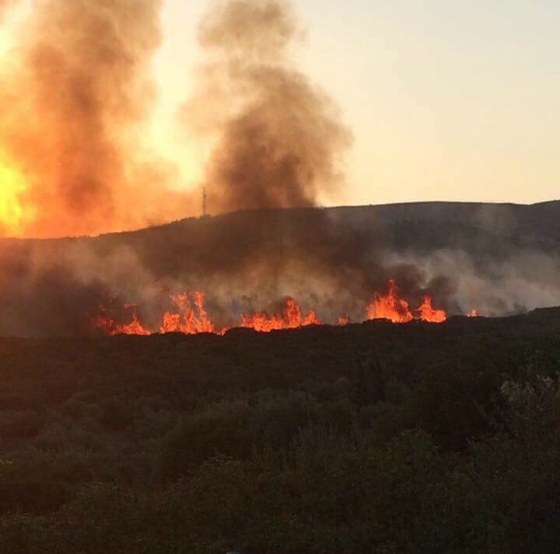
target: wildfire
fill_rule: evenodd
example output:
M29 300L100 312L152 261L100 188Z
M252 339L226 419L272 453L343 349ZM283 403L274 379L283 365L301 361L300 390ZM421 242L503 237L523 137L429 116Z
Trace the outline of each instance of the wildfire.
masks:
M207 312L205 305L206 298L203 292L192 292L169 297L178 310L164 313L159 330L148 330L138 317L136 305L124 306L131 314L131 322L124 324L119 324L102 309L102 313L93 323L95 328L99 329L108 335L126 334L131 335L150 335L156 333L179 333L190 335L208 333L224 335L230 327L217 327ZM366 308L368 320L385 319L395 323L406 323L418 319L432 323L443 323L448 319L445 310L433 308L432 297L428 295L424 296L423 302L416 311L412 312L407 301L399 297L398 288L394 280L389 280L387 294L376 293L372 301ZM253 329L259 332L268 332L279 330L296 329L313 325L324 325L314 310L310 310L305 314L299 304L292 298L287 298L282 313L258 312L242 316L239 327ZM347 326L350 321L348 316L338 317L337 326ZM477 317L477 312L471 312L468 317Z
M165 312L163 319L163 324L161 328L161 333L181 333L189 335L203 333L216 333L216 327L209 318L205 308L205 295L201 292L195 292L190 295L186 293L170 297L181 313L175 313Z
M406 300L399 298L398 292L398 288L394 280L390 280L388 284L388 292L384 295L379 293L375 293L373 300L367 307L368 320L385 319L395 323L407 323L413 321L415 318L409 304ZM416 312L420 320L431 323L444 323L447 319L447 313L443 310L433 308L431 296L427 295L423 297L423 302Z
M286 302L286 306L282 315L270 315L266 313L258 313L248 316L243 316L242 328L250 328L260 332L270 332L274 330L293 329L314 325L320 325L324 324L317 318L315 311L310 311L307 315L303 316L301 308L293 299L288 298Z
M444 323L447 319L447 313L443 310L438 309L434 309L432 305L432 298L429 296L425 296L423 299L423 303L418 310L421 320L432 323Z
M134 335L147 336L152 334L151 332L144 328L137 315L137 309L135 305L126 305L125 308L132 312L132 322L124 325L117 324L113 319L107 316L104 309L102 309L102 314L95 319L94 323L94 327L103 331L110 336L114 336L122 334L129 335Z
M375 293L373 300L367 307L368 320L382 319L386 319L394 323L407 323L414 319L409 307L409 303L398 297L398 289L395 281L391 279L389 282L389 289L387 295L382 295L379 293Z
M21 203L21 197L26 191L26 181L23 175L6 163L0 152L0 234L17 234L28 217Z
M337 323L338 326L346 326L349 324L350 320L348 316L341 316L343 317L339 317Z

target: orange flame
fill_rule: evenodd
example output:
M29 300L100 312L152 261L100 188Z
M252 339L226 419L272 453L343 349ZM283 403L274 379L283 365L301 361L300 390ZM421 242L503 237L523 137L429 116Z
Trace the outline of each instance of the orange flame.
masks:
M414 319L409 307L409 303L398 297L398 289L395 281L392 278L389 282L389 289L387 295L382 295L376 292L372 301L367 308L368 320L386 319L394 323L408 323Z
M432 305L432 299L429 295L425 295L423 299L423 304L419 307L418 311L420 315L420 319L423 321L433 323L444 323L447 319L447 313L443 310L438 309L434 309Z
M475 318L479 317L479 314L477 310L473 310L467 314L467 317L471 318Z
M163 324L161 328L161 333L181 333L189 335L203 333L216 333L216 328L210 319L205 309L205 295L201 292L195 292L190 295L186 293L171 297L172 300L181 311L181 313L177 314L166 312L163 317Z
M301 308L291 297L286 300L286 307L282 315L270 315L265 312L243 317L242 327L253 329L260 332L270 332L276 330L291 329L295 329L312 325L322 325L323 323L317 318L316 314L313 310L309 311L307 315L303 316Z
M103 331L110 336L114 336L122 334L129 335L137 335L146 336L151 335L151 332L145 329L138 318L136 307L135 305L126 305L125 308L132 311L132 323L121 325L117 324L114 320L106 315L104 309L102 309L102 314L95 319L94 323L94 327Z
M348 325L350 321L348 316L342 316L344 317L339 317L337 323L338 326L346 326Z
M191 292L170 297L178 309L179 313L165 312L159 333L180 333L190 335L202 333L225 334L229 327L219 328L212 321L205 308L205 294L201 292ZM311 310L304 316L301 306L293 299L288 297L282 314L270 314L266 312L243 315L240 327L253 329L259 332L270 332L276 330L296 329L313 325L321 325L325 324L317 317L315 310ZM367 307L368 319L386 319L394 323L406 323L415 319L407 301L398 297L398 290L395 280L389 280L387 294L375 293L373 300ZM125 308L132 311L132 322L125 324L119 324L106 314L105 309L101 308L101 315L94 320L94 326L109 335L127 334L132 335L148 335L159 332L146 329L139 319L135 305L126 305ZM433 308L431 296L425 295L421 305L416 312L422 321L441 324L447 320L447 313L443 310ZM345 326L349 324L349 316L338 317L337 326ZM478 317L478 312L472 311L468 317Z

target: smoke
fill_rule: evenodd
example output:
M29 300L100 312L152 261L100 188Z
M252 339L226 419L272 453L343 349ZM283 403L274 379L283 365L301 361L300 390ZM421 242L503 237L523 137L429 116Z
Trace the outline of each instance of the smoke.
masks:
M239 325L242 315L265 310L277 313L286 297L294 297L305 311L314 309L321 320L334 324L340 316L348 316L357 323L366 318L365 308L375 292L386 293L388 279L395 279L401 295L415 310L426 292L433 296L435 307L446 309L451 315L468 313L475 308L482 315L502 316L560 303L560 251L546 243L537 248L534 241L549 231L560 210L560 204L546 214L537 206L510 212L516 221L509 228L524 235L528 242L519 245L516 234L507 235L500 220L496 228L478 216L477 210L454 204L441 206L423 205L406 207L406 213L397 206L331 209L262 210L202 219L193 219L134 233L108 235L93 239L72 239L41 241L2 240L0 248L0 335L47 336L95 333L94 320L103 312L120 323L130 323L132 311L125 306L134 303L143 324L150 329L160 329L163 312L174 309L169 295L198 290L207 293L207 310L217 327ZM541 221L543 229L535 231L534 221ZM484 228L476 227L482 220Z
M198 211L199 201L190 194L176 192L177 169L157 156L146 139L157 93L152 77L151 61L161 42L160 15L162 0L37 0L16 41L17 46L0 68L0 102L11 109L0 112L0 175L4 189L0 194L1 234L42 237L88 235L108 231L129 229L180 218ZM203 142L210 138L213 144L204 181L210 193L210 210L217 213L246 209L316 206L324 196L335 192L342 182L343 154L352 141L349 132L340 121L338 110L332 101L296 68L292 54L302 35L289 3L278 0L232 0L215 4L199 26L199 40L208 60L201 69L198 90L183 110L185 125Z
M342 157L351 142L351 134L340 121L338 110L331 100L296 68L291 53L302 35L289 3L279 0L227 0L216 4L199 26L199 42L209 59L199 72L200 80L197 93L184 109L185 120L191 131L203 137L216 138L208 163L206 181L210 196L211 209L216 213L246 209L300 207L316 206L322 195L335 192L342 181Z
M396 279L402 295L414 309L429 292L437 305L454 314L477 309L483 314L500 315L560 302L560 287L556 284L560 261L555 245L559 231L557 207L536 209L437 204L325 210L316 207L342 184L343 157L352 140L333 102L298 70L293 59L302 34L289 4L279 0L232 0L216 3L199 27L199 41L208 59L200 69L197 90L182 111L182 123L200 140L211 145L205 180L212 212L248 211L93 239L68 239L57 241L0 241L0 335L66 335L91 333L93 322L102 309L123 324L131 314L124 305L135 304L145 325L157 330L172 293L201 290L208 294L208 310L218 325L239 324L241 314L277 308L290 295L330 324L345 315L355 322L365 318L365 306L375 292L385 292L388 279ZM149 63L161 40L159 20L161 0L38 0L13 59L0 69L0 101L11 109L0 111L0 221L7 214L29 235L44 236L88 234L110 229L125 229L183 215L193 204L187 196L170 191L175 170L153 155L143 140L156 96ZM17 199L27 209L19 212Z
M146 135L146 127L156 95L149 64L161 40L159 17L162 0L38 0L18 40L18 47L0 72L0 101L11 108L0 113L0 158L5 165L8 159L11 174L17 176L17 187L13 184L12 203L17 199L25 212L17 218L15 229L28 236L59 236L97 233L101 231L134 227L156 220L175 217L187 209L185 199L170 191L168 184L175 171L153 156L139 137Z

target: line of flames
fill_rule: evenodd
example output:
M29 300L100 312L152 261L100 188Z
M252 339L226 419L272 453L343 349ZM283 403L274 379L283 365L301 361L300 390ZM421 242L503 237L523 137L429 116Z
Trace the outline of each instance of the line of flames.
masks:
M211 320L205 308L205 295L201 291L170 296L178 311L173 313L167 311L163 316L162 325L158 331L149 330L141 322L135 305L126 305L125 309L131 313L132 322L120 325L103 311L93 322L94 327L108 335L150 335L158 333L180 333L188 335L207 333L223 335L231 328L218 328ZM432 323L444 323L448 318L446 310L433 308L431 296L425 295L419 308L413 312L408 302L398 296L398 288L394 280L390 280L386 294L375 293L371 301L366 308L367 320L388 320L394 323L402 324L417 320ZM239 327L251 329L261 332L270 332L276 330L296 329L313 325L325 325L312 310L305 314L299 304L293 298L288 298L282 314L271 314L264 312L243 315ZM339 317L337 325L342 326L348 325L350 321L348 317ZM478 313L474 310L467 315L471 317L478 317Z

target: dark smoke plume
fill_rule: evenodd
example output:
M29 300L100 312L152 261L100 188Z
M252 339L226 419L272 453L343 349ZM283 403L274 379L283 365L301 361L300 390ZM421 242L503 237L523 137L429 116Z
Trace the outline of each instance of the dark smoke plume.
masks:
M350 133L340 122L337 110L329 98L295 68L290 50L301 34L289 4L280 0L228 0L217 4L203 20L199 29L199 42L210 59L202 69L200 90L186 108L187 120L192 129L217 136L217 142L210 156L206 179L213 211L222 212L243 209L301 207L316 206L321 193L334 192L341 181L341 156L351 141Z
M176 199L165 187L169 170L147 153L140 139L156 94L150 75L150 61L160 43L159 14L162 0L38 0L9 67L0 72L0 100L11 108L0 115L0 150L25 177L27 188L21 199L24 206L32 211L25 235L52 236L84 234L143 225L163 211L167 219L176 216L179 210L171 209Z

